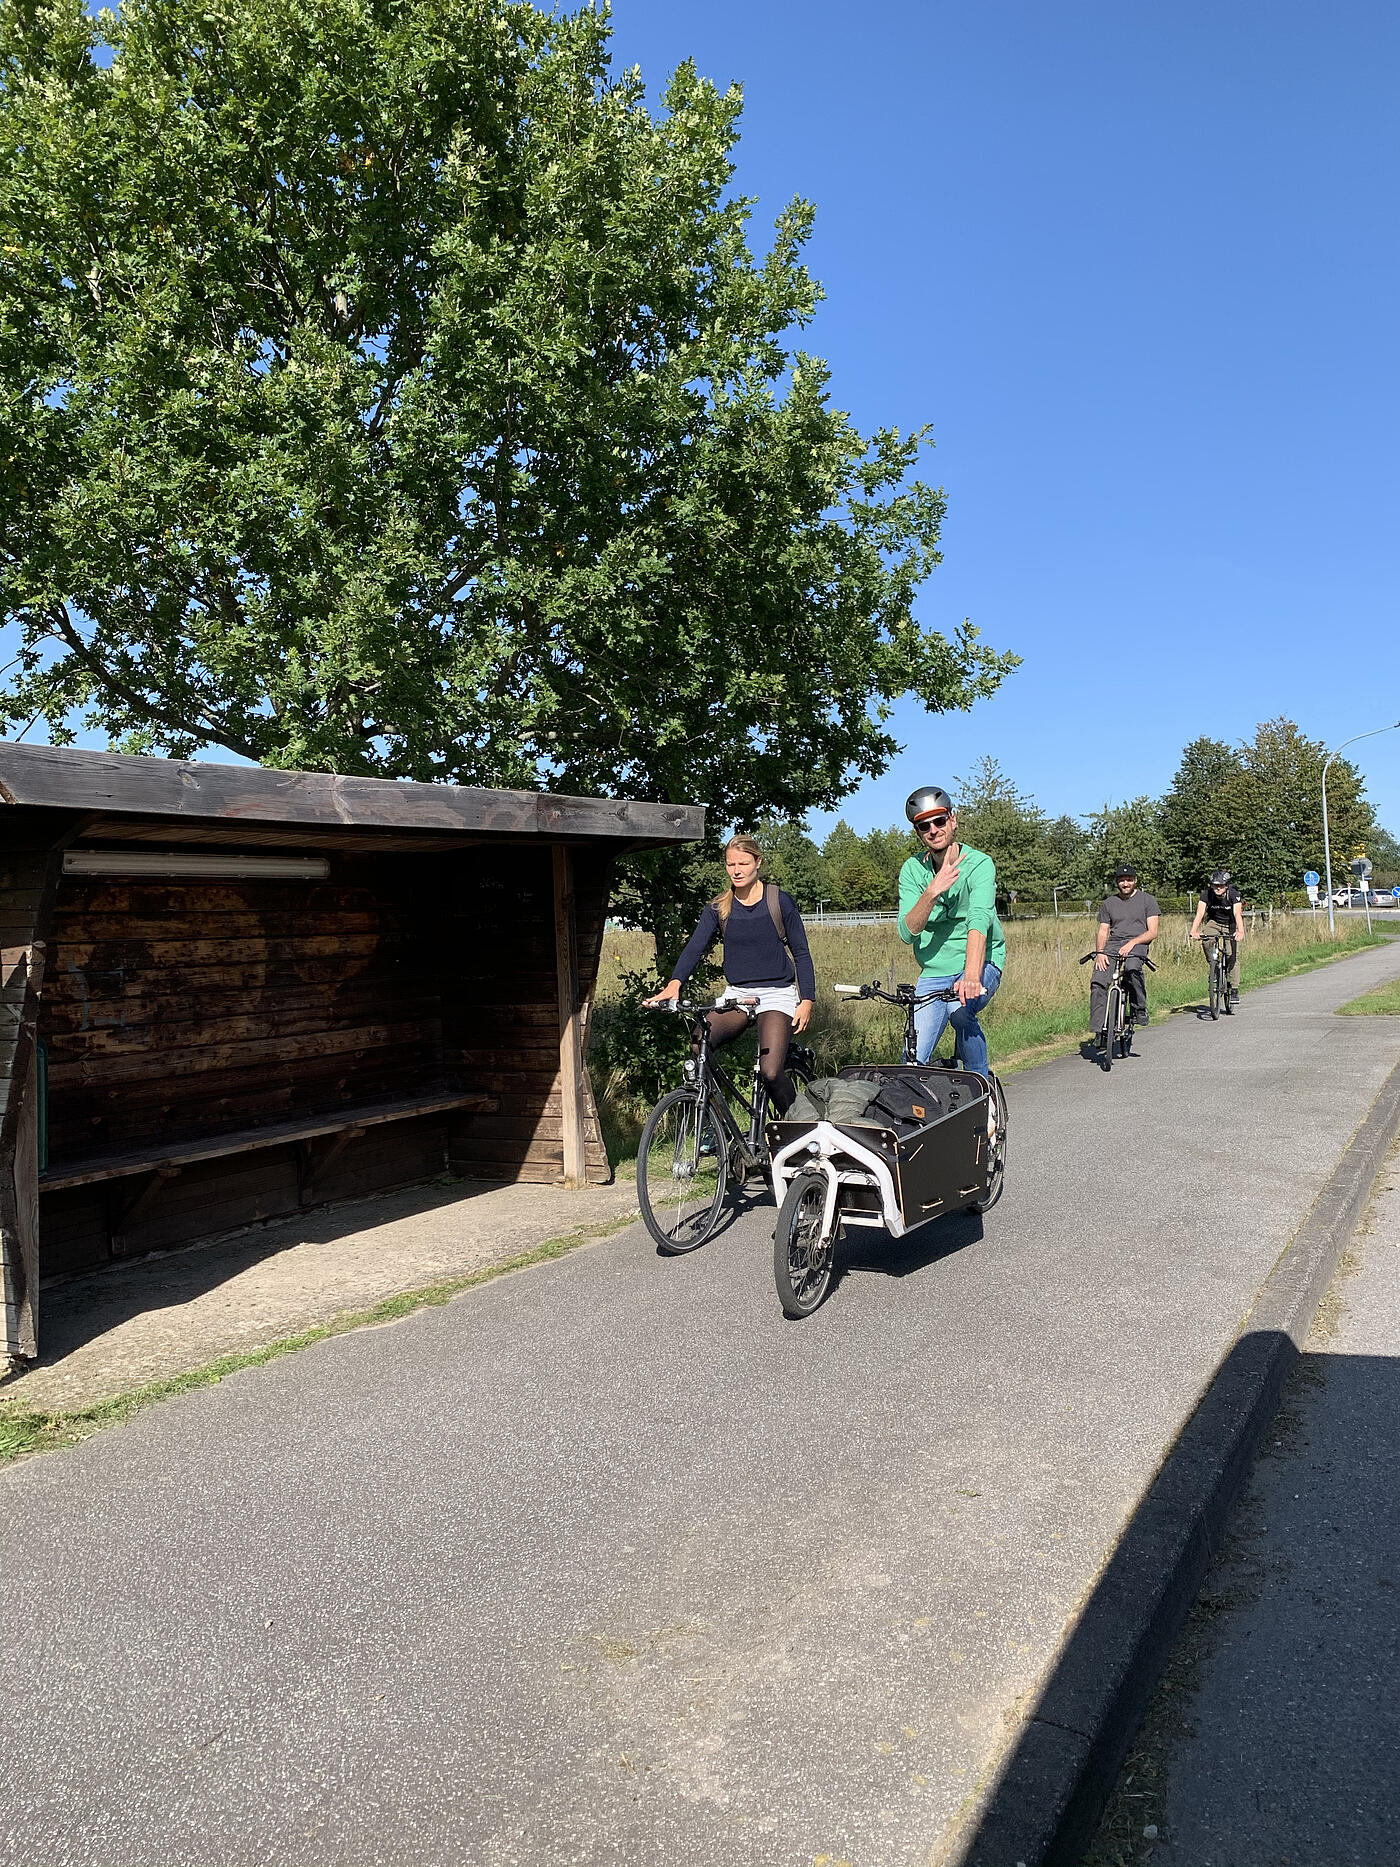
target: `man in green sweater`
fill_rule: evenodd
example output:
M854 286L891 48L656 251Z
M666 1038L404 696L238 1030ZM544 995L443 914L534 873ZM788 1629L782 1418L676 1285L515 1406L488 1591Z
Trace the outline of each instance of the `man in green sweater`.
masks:
M916 1010L919 1062L928 1062L951 1015L958 1057L963 1068L985 1075L988 1069L987 1043L976 1016L1001 984L1006 942L995 904L995 865L988 855L957 842L957 819L949 794L937 787L924 787L911 794L905 809L923 848L904 863L899 877L899 938L913 947L920 969L920 987L953 988L959 1001L956 1007L936 998Z

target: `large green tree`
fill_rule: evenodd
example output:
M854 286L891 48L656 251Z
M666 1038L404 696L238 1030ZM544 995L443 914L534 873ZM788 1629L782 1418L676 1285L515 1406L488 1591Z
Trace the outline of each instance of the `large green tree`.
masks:
M1185 747L1171 787L1162 801L1161 827L1172 852L1175 883L1180 889L1200 892L1210 872L1233 860L1239 782L1244 768L1239 752L1223 742L1202 736Z
M1048 899L1053 885L1060 880L1058 854L1050 839L1048 818L1031 797L1018 789L993 757L987 756L966 776L955 779L959 839L991 855L996 865L998 893L1004 896L1013 891L1025 898Z
M1163 810L1160 802L1144 795L1116 806L1107 805L1089 816L1086 839L1080 854L1077 881L1089 897L1110 891L1116 867L1129 864L1137 870L1143 886L1152 893L1171 892L1173 884L1173 854L1163 829Z
M821 295L801 259L813 209L797 200L780 214L761 259L749 247L750 203L731 189L741 99L681 67L653 115L639 73L611 74L605 11L558 13L513 0L137 0L92 19L80 0L0 0L0 615L18 631L21 660L0 700L0 728L40 717L58 742L84 721L121 746L184 755L212 746L283 766L709 801L732 824L829 805L893 754L887 709L907 691L935 710L964 707L994 689L1010 665L964 627L947 636L921 628L911 612L917 587L937 561L943 495L915 478L922 434L862 433L831 403L826 367L791 343Z

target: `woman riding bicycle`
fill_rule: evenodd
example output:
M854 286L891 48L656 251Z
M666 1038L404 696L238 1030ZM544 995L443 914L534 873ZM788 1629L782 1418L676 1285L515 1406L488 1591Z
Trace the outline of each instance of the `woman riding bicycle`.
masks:
M718 935L723 937L725 979L729 995L756 1001L751 1007L757 1027L760 1066L773 1108L781 1116L796 1097L784 1070L791 1036L804 1030L813 1012L815 993L814 969L800 913L789 894L761 880L762 848L751 836L732 837L724 852L730 888L705 908L663 991L644 1002L653 1007L679 998L682 987ZM748 1029L749 1014L741 1009L707 1013L712 1048L730 1042Z

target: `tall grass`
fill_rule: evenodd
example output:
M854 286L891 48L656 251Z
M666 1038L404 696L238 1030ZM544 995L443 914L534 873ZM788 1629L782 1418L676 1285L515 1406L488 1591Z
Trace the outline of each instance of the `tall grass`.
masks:
M981 1016L995 1068L1012 1072L1072 1047L1076 1037L1087 1036L1089 968L1076 962L1095 945L1096 919L1065 916L1010 924L1006 929L1007 961L1002 987ZM896 1060L900 1053L904 1023L893 1007L834 999L829 988L835 983L889 983L918 977L910 949L899 941L890 922L871 926L808 927L818 982L817 1008L806 1040L816 1052L820 1074L831 1074L845 1064ZM1279 915L1256 923L1241 948L1241 985L1244 990L1384 941L1356 924L1341 928L1332 940L1310 914ZM1205 1002L1206 966L1200 944L1187 940L1190 922L1186 916L1165 916L1151 955L1158 969L1148 980L1149 1003L1155 1012ZM674 1028L675 1067L658 1069L656 1085L629 1091L618 1071L597 1083L608 1145L614 1161L631 1157L649 1100L678 1079L685 1034ZM619 1000L621 975L652 964L652 939L641 933L610 929L604 941L594 1030L604 1030ZM727 1055L740 1070L750 1067L752 1050L737 1044ZM951 1054L951 1032L947 1033L941 1050Z

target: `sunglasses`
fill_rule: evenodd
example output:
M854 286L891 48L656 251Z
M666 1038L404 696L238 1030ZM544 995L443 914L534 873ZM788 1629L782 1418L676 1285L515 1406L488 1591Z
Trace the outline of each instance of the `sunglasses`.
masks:
M940 812L921 819L917 827L921 833L931 829L943 828L951 819L951 813L945 812Z

